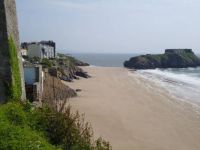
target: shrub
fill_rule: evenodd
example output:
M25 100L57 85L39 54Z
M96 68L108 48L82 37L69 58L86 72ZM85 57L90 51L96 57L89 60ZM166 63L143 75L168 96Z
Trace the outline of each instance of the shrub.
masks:
M40 63L44 66L49 68L53 66L53 64L49 59L45 58L41 60L43 61Z
M48 142L42 135L42 134L35 130L33 130L29 127L28 122L28 117L29 113L25 111L25 107L22 104L15 102L11 103L8 103L4 105L0 106L0 150L51 150L56 149L55 147L48 143Z
M109 142L107 142L101 138L97 139L99 140L96 140L95 150L111 150L112 148Z
M18 125L24 125L26 122L26 115L21 105L16 103L10 103L6 105L8 106L6 107L5 108L5 115L8 120L11 124Z
M11 125L7 123L0 123L0 150L55 150L56 148L51 145L43 138L36 132L26 127L24 128L22 128L18 126Z
M0 106L0 150L8 149L9 150L54 150L59 148L61 150L111 150L109 143L105 141L101 138L94 142L92 141L93 135L92 130L90 125L84 121L83 117L78 112L74 114L71 111L71 107L69 107L63 112L65 113L59 112L49 107L35 108L29 103L10 102L4 105Z
M83 116L79 115L79 113L78 112L74 114L71 111L71 107L67 107L67 109L63 112L65 113L55 111L52 109L46 107L46 108L39 109L35 114L34 112L32 119L35 123L32 123L34 129L41 131L45 131L45 135L49 140L51 144L55 145L60 146L65 150L111 150L109 143L104 141L105 140L100 139L95 143L94 144L92 140L93 134L91 127L89 123L85 123Z
M79 114L78 113L74 114L71 113L71 109L69 106L64 113L58 112L53 110L49 108L43 108L34 113L32 118L35 118L34 123L32 123L33 127L38 130L41 131L45 131L45 134L47 138L49 138L50 142L55 145L61 145L65 150L78 149L84 150L88 149L89 150L91 147L91 142L90 138L92 137L92 133L88 124L84 124L84 121L79 118L81 118Z

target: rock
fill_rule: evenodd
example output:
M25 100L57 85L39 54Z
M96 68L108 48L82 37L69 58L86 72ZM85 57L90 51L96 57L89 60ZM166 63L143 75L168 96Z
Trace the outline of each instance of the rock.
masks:
M75 79L77 80L80 78L78 77L88 78L90 77L83 69L78 66L86 66L90 64L88 64L76 59L76 58L62 54L58 54L59 58L58 58L51 60L54 65L55 66L50 67L48 72L49 72L50 75L61 79L62 80L69 82L71 82Z
M43 102L47 103L49 102L53 102L57 100L64 100L68 99L72 97L76 97L77 95L76 91L72 89L68 86L67 86L61 82L61 80L59 78L52 76L48 73L45 74L45 75L43 95L42 96Z
M72 79L67 76L64 76L64 75L60 77L61 80L69 82L72 82Z
M76 89L76 92L81 92L83 90L79 89Z
M150 55L152 54L143 55L135 57L130 58L130 60L124 62L124 66L128 68L137 69L146 69L165 68L180 68L195 67L200 66L200 60L194 53L191 49L167 49L164 54Z
M76 59L74 60L76 60L75 63L76 66L91 66L89 64Z
M77 76L85 78L89 78L90 76L86 73L88 72L85 72L81 70L82 71L78 71L75 73L76 75Z

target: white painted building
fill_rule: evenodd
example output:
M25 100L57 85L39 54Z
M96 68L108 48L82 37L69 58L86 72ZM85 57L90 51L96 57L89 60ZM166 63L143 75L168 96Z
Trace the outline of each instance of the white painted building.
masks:
M42 59L45 58L55 58L55 48L52 46L46 44L36 43L31 43L33 44L29 44L27 48L28 48L28 56L32 58L33 57L38 57Z
M25 49L21 49L21 55L23 56L27 56L27 50Z

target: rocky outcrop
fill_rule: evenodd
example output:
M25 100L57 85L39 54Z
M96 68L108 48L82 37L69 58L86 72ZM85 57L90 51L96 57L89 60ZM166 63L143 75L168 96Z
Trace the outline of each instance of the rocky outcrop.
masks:
M47 73L45 73L45 76L44 85L42 98L43 102L48 103L53 102L57 100L66 100L72 97L78 96L77 95L75 90L74 90L62 83L60 79L52 76Z
M75 62L74 62L76 66L91 66L89 64L76 59L75 58Z
M74 80L72 79L79 79L79 77L88 78L90 77L83 69L78 66L88 66L89 64L83 62L78 60L73 57L63 54L58 54L58 58L51 60L50 60L53 65L53 67L49 68L49 73L53 76L60 78L62 80L70 82Z
M139 69L146 69L165 68L180 68L195 67L200 66L200 60L194 53L191 49L167 49L164 54L153 55L149 54L130 58L130 60L124 62L124 66L128 68Z
M90 78L90 76L82 69L78 67L76 67L70 68L63 65L63 66L49 68L49 74L55 77L61 78L60 79L68 82L72 82L75 79L79 79L79 77L86 78Z

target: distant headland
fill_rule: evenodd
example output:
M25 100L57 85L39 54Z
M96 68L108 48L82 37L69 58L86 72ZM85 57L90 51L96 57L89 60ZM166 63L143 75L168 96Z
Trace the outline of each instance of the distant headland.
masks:
M135 57L130 58L130 60L124 62L124 66L128 68L139 69L146 69L165 68L180 68L195 67L200 66L200 59L196 56L192 50L193 49L166 49L164 54L157 54L151 55L153 54L142 55Z

